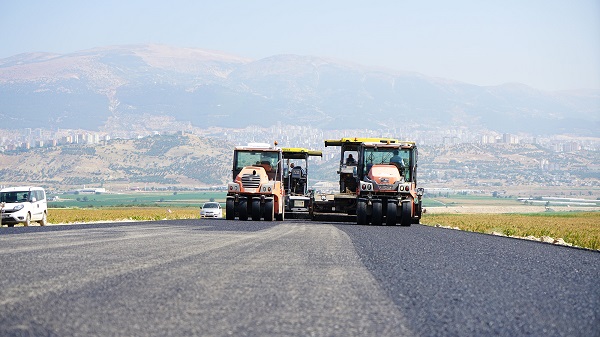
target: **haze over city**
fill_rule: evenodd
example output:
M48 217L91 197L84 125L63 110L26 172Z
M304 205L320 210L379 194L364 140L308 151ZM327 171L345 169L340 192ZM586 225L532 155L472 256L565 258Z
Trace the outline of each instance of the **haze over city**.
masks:
M285 2L266 0L247 2L221 1L106 1L97 3L70 1L55 2L31 1L3 2L0 6L0 58L31 52L67 53L102 46L126 44L151 43L216 50L255 59L281 54L311 55L329 57L370 66L408 71L480 85L496 85L512 82L522 83L543 90L600 89L600 3L594 0L566 1L442 1L411 2L405 1L382 1L375 3L356 1L319 1Z

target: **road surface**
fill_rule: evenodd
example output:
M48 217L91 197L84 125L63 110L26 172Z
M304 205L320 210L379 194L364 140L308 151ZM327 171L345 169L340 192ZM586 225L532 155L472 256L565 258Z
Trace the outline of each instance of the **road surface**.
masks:
M0 336L374 336L497 335L592 336L600 334L600 253L521 240L414 225L410 227L379 227L295 221L275 222L249 222L201 219L195 220L0 228Z

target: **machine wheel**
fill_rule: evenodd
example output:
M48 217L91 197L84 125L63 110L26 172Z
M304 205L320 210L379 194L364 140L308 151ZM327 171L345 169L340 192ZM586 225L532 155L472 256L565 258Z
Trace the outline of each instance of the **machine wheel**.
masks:
M261 217L261 209L260 199L252 199L252 206L251 204L252 210L252 220L255 221L260 221Z
M229 198L227 199L226 200L226 219L229 220L234 220L235 218L235 208L234 199L230 198Z
M40 226L45 226L47 223L47 214L45 211L42 216L42 218L39 222Z
M244 197L239 199L238 208L239 219L244 221L248 220L248 212L247 199Z
M269 199L265 201L264 210L265 211L264 218L265 221L273 221L274 215L274 201L271 199Z
M367 204L366 200L362 199L359 199L357 205L356 213L357 217L357 225L367 225L368 223L367 210Z
M413 225L414 224L418 224L420 223L420 219L422 215L422 204L420 203L415 205L415 215L412 220Z
M381 200L373 200L372 209L372 224L376 226L378 226L382 225L383 215L382 203Z
M31 223L31 214L29 213L27 213L24 224L24 226L28 227Z
M401 226L410 226L412 222L411 212L412 204L411 202L402 202L401 215Z
M396 225L397 213L397 205L394 201L390 200L389 199L387 204L386 221L386 225L391 226L392 226Z
M285 212L283 209L282 213L275 214L275 219L278 221L284 221L285 215L284 217Z

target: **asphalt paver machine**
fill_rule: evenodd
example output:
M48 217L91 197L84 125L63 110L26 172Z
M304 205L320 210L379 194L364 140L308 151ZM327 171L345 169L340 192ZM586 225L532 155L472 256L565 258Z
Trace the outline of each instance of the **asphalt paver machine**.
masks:
M308 187L309 183L308 179L309 175L309 157L322 157L322 152L303 148L282 148L284 163L285 163L284 174L285 204L285 209L287 218L295 218L310 219L311 197L312 192Z

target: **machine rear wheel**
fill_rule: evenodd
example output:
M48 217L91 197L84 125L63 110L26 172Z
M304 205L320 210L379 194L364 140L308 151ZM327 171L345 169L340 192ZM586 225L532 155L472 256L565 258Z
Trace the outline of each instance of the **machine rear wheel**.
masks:
M261 212L260 207L261 209L260 199L253 199L252 202L252 220L255 221L260 221L261 216Z
M372 209L372 223L373 225L378 226L382 225L383 217L383 213L382 204L381 200L373 200Z
M248 212L247 199L245 198L240 198L238 205L238 209L239 219L244 221L248 220Z
M396 225L397 213L397 205L394 201L390 200L389 200L387 204L386 221L386 225L391 226Z
M264 219L266 221L273 221L274 215L274 204L273 200L266 200L265 203L264 212L265 210Z
M401 225L404 226L410 226L412 221L412 216L411 212L412 208L412 203L410 202L403 202L402 204L401 219Z
M230 198L229 198L227 199L226 200L226 219L229 220L234 220L235 218L235 207L234 200Z
M356 212L357 216L357 225L367 225L368 223L367 210L367 204L366 200L362 199L359 199L357 204L357 208Z

